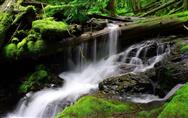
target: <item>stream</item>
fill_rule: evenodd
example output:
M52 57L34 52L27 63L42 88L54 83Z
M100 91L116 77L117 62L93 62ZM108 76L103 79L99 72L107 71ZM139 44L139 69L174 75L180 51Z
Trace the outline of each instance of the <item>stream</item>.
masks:
M117 76L123 73L124 74L129 72L134 73L143 72L154 67L156 64L166 58L166 57L170 52L170 45L163 43L161 43L157 40L150 40L135 44L129 47L125 50L119 53L118 52L118 37L120 33L118 29L118 25L112 24L108 24L109 34L108 41L105 45L100 48L100 51L108 52L103 54L101 59L97 59L99 54L96 48L98 47L98 43L94 40L93 49L93 57L92 62L85 61L84 51L88 49L83 46L79 47L78 55L76 57L77 67L68 72L63 72L58 76L65 80L65 82L63 86L59 88L55 89L44 89L40 91L33 93L28 93L25 97L21 99L16 108L12 113L8 113L4 118L54 118L58 112L59 112L68 105L73 103L81 96L89 93L98 89L98 84L105 79L113 76ZM119 67L122 65L127 65L133 67L128 71L124 72L122 68ZM148 56L149 49L154 47L156 46L158 47L154 48L155 52L152 56Z

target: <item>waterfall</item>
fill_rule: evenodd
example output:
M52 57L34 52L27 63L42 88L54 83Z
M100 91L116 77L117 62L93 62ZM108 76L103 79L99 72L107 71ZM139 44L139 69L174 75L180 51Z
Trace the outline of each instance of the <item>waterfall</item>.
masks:
M117 53L117 52L118 47L117 49L118 44L117 46L118 40L117 41L119 33L118 27L119 29L119 26L114 24L108 24L108 29L110 30L109 33L109 56L113 55Z
M73 70L69 72L64 72L59 75L65 82L63 86L59 88L55 89L46 89L33 93L21 99L17 107L14 112L7 114L6 118L20 118L18 117L25 118L54 118L57 113L67 106L67 104L70 104L77 100L81 95L88 94L92 90L98 90L98 84L108 77L119 75L123 71L119 66L123 64L128 65L132 65L134 68L132 72L137 72L144 71L153 67L157 63L163 59L169 52L169 47L167 46L160 47L160 49L155 49L156 53L157 54L153 56L145 55L149 57L143 61L142 56L144 51L148 50L157 43L153 40L151 41L147 41L137 44L131 46L124 51L120 53L116 54L117 52L118 27L118 26L113 24L108 26L109 30L109 37L108 50L109 54L108 58L103 58L99 61L94 63L88 63L90 64L85 63L84 59L87 49L87 45L82 45L78 48L80 53L76 56L76 60L81 64L81 70ZM97 48L98 43L94 44L93 48ZM93 49L96 54L97 56L97 49ZM136 50L135 55L131 53ZM159 45L159 43L156 44Z

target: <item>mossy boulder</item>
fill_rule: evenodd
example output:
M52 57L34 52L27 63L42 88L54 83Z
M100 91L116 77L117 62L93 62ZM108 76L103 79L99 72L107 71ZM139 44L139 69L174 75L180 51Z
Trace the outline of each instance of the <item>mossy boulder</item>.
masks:
M128 104L120 102L109 100L103 98L99 98L92 96L85 96L80 99L73 105L66 108L65 108L63 112L58 114L56 117L57 118L97 118L103 118L112 116L113 113L124 112L129 112L134 108Z
M15 18L12 24L13 25L17 25L15 24L21 23L21 27L23 24L24 28L26 28L30 29L32 25L32 20L33 22L36 18L36 10L34 6L30 6L24 7L21 6L19 9L20 12L19 13L15 15Z
M164 108L165 105L161 106L156 108L154 108L150 110L141 111L137 113L137 118L157 118L158 116Z
M36 56L40 56L40 55L44 50L46 47L46 43L43 39L42 41L40 34L36 33L37 32L32 32L30 31L28 36L19 36L21 37L26 37L25 38L21 40L16 37L13 38L9 44L5 45L3 53L6 58L15 59L21 58L27 56L31 56L35 55Z
M22 92L25 93L29 91L30 90L35 89L35 86L41 82L47 81L48 77L48 72L45 70L39 70L31 74L25 82L21 85L19 89L21 93Z
M9 13L3 12L1 12L0 15L0 47L1 45L1 44L3 41L5 37L6 33L6 32L11 25L11 24L13 21L13 15Z
M180 49L182 53L187 53L188 51L188 44L185 45Z
M187 93L188 89L188 83L186 84L182 87L182 88L178 90L170 102L168 103L167 104L164 109L160 114L158 117L159 118L187 118L188 116L188 91Z
M42 39L47 40L54 40L52 41L62 40L64 37L69 36L68 29L69 31L69 26L64 22L56 21L51 18L45 18L47 19L37 20L32 23L32 28L37 32L41 33L42 37Z

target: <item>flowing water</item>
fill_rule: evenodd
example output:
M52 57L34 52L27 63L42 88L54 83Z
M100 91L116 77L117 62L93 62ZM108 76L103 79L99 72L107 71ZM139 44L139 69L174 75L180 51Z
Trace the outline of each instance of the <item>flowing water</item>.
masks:
M85 51L88 51L87 45L83 44L77 47L79 52L76 57L77 65L79 65L78 69L68 72L64 72L58 75L66 81L63 86L59 88L55 89L45 89L35 93L30 93L25 97L21 99L17 107L13 112L8 114L5 118L54 118L56 114L60 111L67 105L72 103L78 99L81 95L87 94L93 90L98 90L98 84L105 79L111 76L115 76L119 75L123 70L119 67L123 64L130 65L134 67L130 72L136 73L137 72L142 72L148 69L153 68L154 65L159 62L169 54L169 47L167 44L163 44L153 40L144 42L137 44L131 46L122 52L117 54L118 44L118 37L119 33L118 30L118 26L113 24L108 25L109 33L110 31L107 46L103 46L109 50L108 51L107 55L103 55L103 58L98 61L96 61L97 56L99 52L104 50L102 47L98 52L96 48L99 47L96 41L93 43L95 49L93 49L94 54L93 57L94 62L88 64L85 58ZM154 49L155 55L148 55L147 53L150 49ZM104 58L106 56L109 58Z

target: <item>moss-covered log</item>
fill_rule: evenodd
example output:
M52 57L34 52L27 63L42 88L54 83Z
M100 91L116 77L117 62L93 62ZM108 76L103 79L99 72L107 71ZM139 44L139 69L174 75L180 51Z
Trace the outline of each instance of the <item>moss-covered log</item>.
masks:
M187 31L184 26L188 24L188 12L184 12L177 14L168 16L152 18L147 19L138 21L136 23L132 23L128 25L126 23L120 24L120 26L119 30L121 31L120 40L122 43L120 44L124 44L133 43L137 41L141 41L143 39L148 38L155 37L159 35L168 35L179 34L187 32ZM73 38L65 42L68 44L72 45L76 45L80 43L90 41L88 40L100 39L98 40L103 39L108 36L108 33L109 31L106 27L105 29L95 32L86 33L78 37Z

